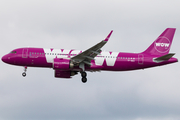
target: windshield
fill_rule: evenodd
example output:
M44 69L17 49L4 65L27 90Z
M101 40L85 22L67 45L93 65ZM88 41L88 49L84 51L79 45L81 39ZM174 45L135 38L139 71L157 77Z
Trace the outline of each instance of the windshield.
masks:
M12 51L9 53L15 54L16 52L17 51Z

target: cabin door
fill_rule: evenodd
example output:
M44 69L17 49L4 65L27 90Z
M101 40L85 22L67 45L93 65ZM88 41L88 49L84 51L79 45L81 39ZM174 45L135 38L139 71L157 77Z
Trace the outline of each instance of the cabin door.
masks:
M138 64L143 64L144 62L144 58L143 54L139 54L138 57Z
M22 52L22 58L27 58L28 56L28 49L26 48L24 48Z

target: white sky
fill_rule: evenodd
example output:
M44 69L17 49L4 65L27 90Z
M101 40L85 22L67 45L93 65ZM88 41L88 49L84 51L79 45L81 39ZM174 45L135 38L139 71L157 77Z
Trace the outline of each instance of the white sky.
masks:
M81 78L80 74L75 76L71 79L67 80L54 78L54 73L53 69L34 68L28 68L27 75L25 78L22 77L23 67L8 65L0 61L0 120L37 120L41 119L48 120L83 120L87 119L100 120L180 120L180 73L180 64L176 63L164 66L142 70L126 72L100 72L92 73L88 72L88 82L85 84L81 83ZM80 0L0 0L0 49L1 47L0 55L1 57L16 48L23 47L65 48L70 49L79 49L83 50L88 48L99 42L106 37L111 30L115 30L108 42L102 49L108 51L131 52L141 52L145 50L166 28L170 27L177 28L173 43L169 52L176 53L175 57L180 58L179 42L180 36L180 12L179 1L175 0L121 0L92 0L90 1Z

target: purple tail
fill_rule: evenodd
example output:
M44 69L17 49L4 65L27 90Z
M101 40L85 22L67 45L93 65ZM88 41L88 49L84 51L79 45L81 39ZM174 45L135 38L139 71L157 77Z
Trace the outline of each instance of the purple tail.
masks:
M143 53L147 54L156 55L162 55L160 56L168 54L171 46L174 35L176 29L174 28L168 28L152 43Z

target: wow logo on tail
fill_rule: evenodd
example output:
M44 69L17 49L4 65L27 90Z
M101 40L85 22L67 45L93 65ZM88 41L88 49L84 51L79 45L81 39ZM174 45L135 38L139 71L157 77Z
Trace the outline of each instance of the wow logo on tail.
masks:
M167 52L169 50L171 45L169 44L171 44L169 39L165 37L159 37L154 43L155 48L158 52L163 53Z
M176 29L174 28L167 28L152 44L142 53L154 55L158 55L160 56L168 54L173 40L174 34Z

